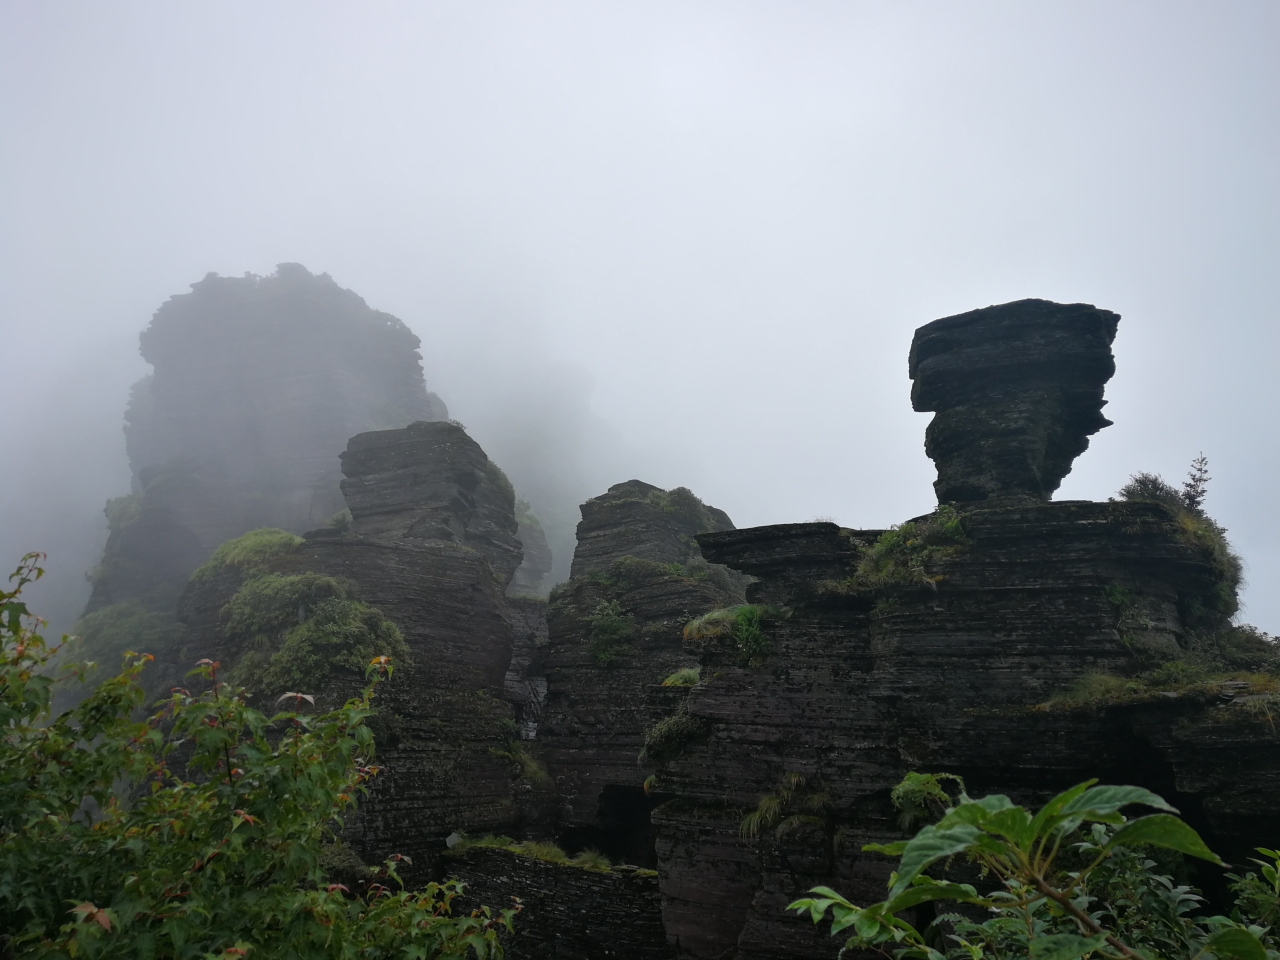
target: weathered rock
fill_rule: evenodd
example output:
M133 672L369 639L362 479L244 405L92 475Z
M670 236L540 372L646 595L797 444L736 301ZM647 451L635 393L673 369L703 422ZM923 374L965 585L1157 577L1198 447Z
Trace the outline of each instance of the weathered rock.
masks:
M697 663L682 647L682 628L687 621L709 611L741 602L745 579L702 560L693 536L702 531L733 529L727 514L703 504L688 490L667 491L632 480L583 505L573 579L554 590L548 610L548 643L540 658L547 675L546 702L537 738L560 795L559 835L569 848L596 847L613 857L648 866L655 861L648 813L661 796L644 788L648 773L637 762L648 729L683 699L687 688L662 688L662 680Z
M517 500L516 513L518 524L518 536L523 547L523 560L514 577L508 591L511 596L544 596L544 581L553 568L554 559L544 530L538 518L533 514L529 504L522 500Z
M516 719L522 739L535 740L546 697L547 683L539 656L549 640L545 601L529 597L507 597L507 604L513 627L513 650L504 685L506 699L516 707Z
M930 428L930 452L939 463L939 498L963 502L959 514L916 519L912 533L891 536L812 523L703 534L697 538L706 558L757 577L747 598L766 607L763 625L770 649L761 666L747 666L729 639L713 636L693 644L704 677L681 706L681 742L667 751L657 776L672 800L653 811L666 931L685 957L835 957L839 944L784 907L815 884L829 884L857 903L882 900L890 860L860 853L862 845L900 837L888 793L907 771L957 772L973 795L998 791L1030 805L1088 777L1144 785L1164 795L1229 860L1280 840L1280 743L1259 711L1197 693L1091 702L1051 699L1090 672L1127 675L1179 656L1192 638L1193 613L1231 584L1212 545L1160 503L1044 502L1100 421L1101 388L1110 372L1115 316L1086 306L1064 308L1033 300L937 322L919 330L913 352L917 407L940 411ZM766 796L783 797L790 797L774 820L743 820Z
M699 555L693 536L701 532L733 529L732 523L724 512L704 504L684 487L666 491L637 479L611 486L607 493L587 501L581 506L582 518L577 531L577 544L571 569L571 578L604 570L615 560L628 556L661 563L680 563Z
M1031 298L937 320L916 330L909 362L913 408L919 411L937 411L926 432L926 451L939 469L935 488L940 502L966 502L1014 498L1048 499L1070 470L1073 460L1087 448L1089 436L1111 423L1101 415L1104 385L1115 371L1111 350L1119 316L1084 303L1064 305Z
M482 451L454 425L416 424L404 429L354 437L342 462L350 477L352 530L317 529L297 549L266 560L250 571L228 570L191 582L182 598L181 617L188 627L182 655L190 661L208 655L233 668L246 651L230 639L221 611L249 576L315 574L333 578L397 625L409 652L409 663L396 664L394 678L379 689L373 726L382 770L344 832L344 839L369 863L399 852L413 857L412 878L430 876L447 836L458 830L480 833L513 829L523 816L516 794L520 772L509 756L514 735L511 705L503 698L514 638L502 581L485 555L486 550L506 565L508 579L519 555L495 547L494 530L515 532L512 502L492 480ZM354 672L334 678L317 692L319 709L335 706L364 684Z
M221 543L254 528L277 527L299 533L327 522L343 506L338 458L349 437L360 431L446 417L444 405L424 387L417 337L394 316L370 309L359 296L296 264L281 264L273 277L225 278L212 274L162 305L140 338L142 354L155 371L134 385L126 418L126 443L133 478L131 495L109 503L111 530L103 560L93 571L94 589L85 613L132 599L169 615L187 576Z
M363 538L384 543L418 540L435 540L463 544L481 554L489 563L505 590L522 560L522 548L517 533L514 490L505 476L458 424L418 421L402 429L363 433L352 437L340 458L345 478L340 486L352 515L352 529Z
M501 936L507 955L515 960L614 957L624 960L673 960L675 953L664 937L658 882L653 871L618 865L608 870L588 870L575 866L545 861L495 848L473 847L460 855L449 856L449 871L467 884L466 905L510 906L512 896L520 899L523 911L516 917L513 933Z

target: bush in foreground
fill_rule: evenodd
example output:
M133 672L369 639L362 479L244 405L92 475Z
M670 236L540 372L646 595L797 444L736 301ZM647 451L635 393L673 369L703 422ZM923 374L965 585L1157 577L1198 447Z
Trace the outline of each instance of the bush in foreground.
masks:
M203 694L178 690L148 719L138 719L145 696L136 678L148 657L129 654L123 674L107 680L72 710L53 717L50 697L56 685L84 671L76 667L54 677L47 670L52 653L20 596L23 587L42 575L37 555L27 555L0 596L0 784L0 932L0 948L20 957L277 958L501 957L496 931L509 927L513 909L454 917L449 909L462 888L454 881L411 892L402 890L393 857L362 891L329 882L321 865L321 849L374 774L372 736L364 724L377 682L391 670L385 657L374 661L365 693L334 712L310 716L287 712L268 718L217 678L217 664L204 662L197 671Z

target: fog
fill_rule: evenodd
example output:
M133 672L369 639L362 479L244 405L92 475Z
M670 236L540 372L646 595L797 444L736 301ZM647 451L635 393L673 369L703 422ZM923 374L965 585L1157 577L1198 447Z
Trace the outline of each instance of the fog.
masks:
M1093 303L1122 314L1107 414L1116 424L1095 437L1056 497L1104 499L1140 469L1177 481L1202 450L1213 475L1206 509L1224 524L1248 567L1244 619L1280 633L1280 527L1276 291L1280 262L1280 7L1273 3L587 3L9 3L0 4L0 313L6 385L0 560L46 549L50 574L34 604L65 630L88 594L82 577L105 541L104 499L129 490L121 423L129 385L146 372L136 341L157 306L209 272L269 274L279 261L301 262L405 321L421 338L427 382L497 461L534 458L561 489L582 498L630 477L691 488L742 526L829 517L851 526L881 527L931 509L933 470L921 447L928 416L910 411L906 353L915 327L940 316L1029 296Z

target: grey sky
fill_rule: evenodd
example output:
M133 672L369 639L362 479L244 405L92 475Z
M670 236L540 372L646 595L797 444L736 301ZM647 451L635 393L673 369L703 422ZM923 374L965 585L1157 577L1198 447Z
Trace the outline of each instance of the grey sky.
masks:
M1224 523L1247 562L1246 620L1280 632L1280 526L1276 295L1280 255L1280 3L858 3L62 3L0 2L0 305L7 399L0 544L6 564L25 548L49 549L51 575L76 581L105 535L102 500L128 490L120 424L128 385L145 371L135 339L160 303L209 271L270 273L277 261L299 261L406 321L422 338L427 380L482 444L553 443L587 494L634 475L663 486L688 485L743 526L827 516L853 526L883 526L930 509L932 469L921 448L926 416L911 412L905 359L913 328L939 316L1028 296L1093 303L1122 314L1108 414L1117 424L1096 437L1058 497L1104 498L1140 469L1178 480L1200 450L1211 459L1210 511Z

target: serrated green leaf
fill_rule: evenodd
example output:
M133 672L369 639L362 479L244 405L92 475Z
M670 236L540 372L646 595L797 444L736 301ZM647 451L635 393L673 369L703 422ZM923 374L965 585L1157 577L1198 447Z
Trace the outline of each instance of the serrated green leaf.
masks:
M1131 846L1145 844L1170 849L1220 865L1224 865L1220 858L1210 850L1196 831L1177 817L1166 814L1157 814L1131 821L1120 828L1109 841L1108 846Z
M1029 950L1031 960L1075 960L1103 947L1106 942L1106 934L1087 937L1070 934L1056 934L1034 938L1030 941Z

